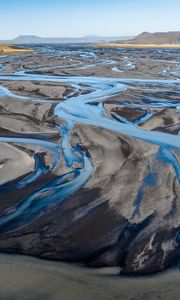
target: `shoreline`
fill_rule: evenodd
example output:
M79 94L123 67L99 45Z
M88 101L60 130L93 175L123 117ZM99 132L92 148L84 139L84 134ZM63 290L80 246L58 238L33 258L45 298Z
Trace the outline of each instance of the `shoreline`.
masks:
M112 44L97 44L96 47L100 47L113 48L126 48L143 49L155 49L153 48L160 49L180 49L180 44L175 45L169 44L163 44L159 45L155 44L114 44L110 43Z

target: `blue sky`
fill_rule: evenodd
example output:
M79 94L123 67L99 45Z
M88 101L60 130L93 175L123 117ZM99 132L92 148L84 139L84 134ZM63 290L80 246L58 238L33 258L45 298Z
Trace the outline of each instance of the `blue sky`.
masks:
M161 31L180 30L180 0L92 0L7 0L0 0L0 39L13 38L22 34L33 34L41 36L57 37L72 36L97 35L111 36L130 35L134 35L144 31Z

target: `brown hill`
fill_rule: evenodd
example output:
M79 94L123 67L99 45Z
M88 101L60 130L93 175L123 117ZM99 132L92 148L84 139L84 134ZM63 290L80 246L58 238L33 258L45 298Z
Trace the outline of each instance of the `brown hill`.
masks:
M133 39L124 40L119 41L119 40L112 42L118 44L155 44L159 45L164 44L170 44L175 45L180 44L180 31L172 31L170 32L158 32L154 33L144 32L138 35Z

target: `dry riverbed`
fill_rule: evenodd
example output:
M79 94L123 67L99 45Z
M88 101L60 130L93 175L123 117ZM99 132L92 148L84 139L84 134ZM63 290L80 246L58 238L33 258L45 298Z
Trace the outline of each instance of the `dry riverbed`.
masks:
M97 47L118 48L125 48L144 49L180 49L180 44L159 44L161 45L153 44L139 44L131 43L133 44L127 43L129 44L122 43L124 44L116 43L110 43L108 44L98 44Z
M0 43L0 56L3 55L13 55L20 54L33 53L33 51L28 49L24 49L9 45L5 44L7 45L1 45Z

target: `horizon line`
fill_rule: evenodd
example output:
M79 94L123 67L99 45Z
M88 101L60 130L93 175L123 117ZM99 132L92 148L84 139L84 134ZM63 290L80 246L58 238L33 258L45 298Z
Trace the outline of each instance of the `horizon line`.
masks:
M0 36L0 40L12 40L17 38L20 37L32 36L40 38L47 38L56 39L56 38L60 39L73 38L71 39L78 38L98 38L96 37L105 38L123 37L134 37L140 34L145 33L165 33L176 32L180 32L180 30L176 30L160 31L149 31L145 30L135 34L125 34L107 35L90 34L84 35L75 36L77 35L70 36L72 35L62 36L56 36L33 34L28 33L26 34L17 34L17 35L10 38L1 38Z

